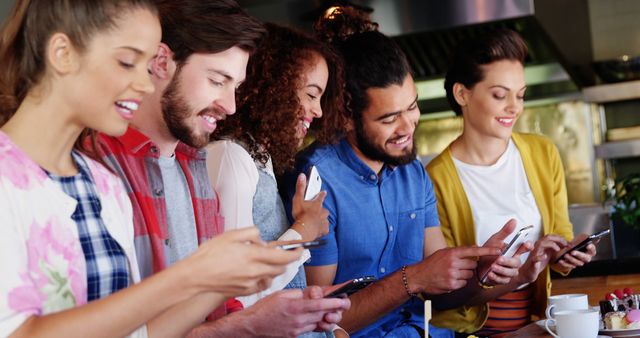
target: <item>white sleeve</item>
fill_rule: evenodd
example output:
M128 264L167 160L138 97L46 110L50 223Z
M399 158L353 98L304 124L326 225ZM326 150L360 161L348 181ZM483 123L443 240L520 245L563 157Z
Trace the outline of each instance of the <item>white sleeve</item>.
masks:
M304 250L302 255L298 260L287 265L285 272L273 279L270 287L257 293L247 296L237 298L243 305L246 308L252 305L262 298L281 290L288 284L291 282L298 272L300 267L310 256L309 250ZM302 238L300 234L294 230L288 229L283 235L279 237L279 240L287 241L292 240L301 240Z
M224 231L248 227L254 225L252 213L253 207L253 198L255 194L259 176L255 163L249 153L241 146L232 141L225 140L214 142L206 147L207 153L207 168L210 181L219 196L221 214L224 218Z
M26 245L26 235L21 227L24 222L14 212L15 206L11 201L11 192L6 190L0 177L0 225L1 229L0 238L0 337L7 337L27 320L30 316L42 314L41 301L37 293L37 286L32 281L28 272L28 253Z

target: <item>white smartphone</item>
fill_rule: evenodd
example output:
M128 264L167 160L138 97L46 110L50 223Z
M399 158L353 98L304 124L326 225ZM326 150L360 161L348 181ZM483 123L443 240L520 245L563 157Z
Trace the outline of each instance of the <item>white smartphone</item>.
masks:
M516 252L520 246L524 243L527 237L533 228L533 225L529 225L524 227L517 232L512 239L502 251L501 256L513 257ZM492 269L488 269L480 279L481 283L486 283L489 273Z
M527 237L533 228L533 225L528 225L519 230L515 235L511 241L510 241L502 252L501 256L511 257L514 255L522 243L524 243Z
M307 186L305 192L304 199L309 200L313 199L321 190L322 184L322 180L316 167L312 166L307 177Z

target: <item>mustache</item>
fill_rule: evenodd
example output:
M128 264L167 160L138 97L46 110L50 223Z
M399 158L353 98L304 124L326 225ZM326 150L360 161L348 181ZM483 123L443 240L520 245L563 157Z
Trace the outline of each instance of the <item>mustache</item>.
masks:
M225 120L228 114L221 108L212 107L208 107L203 109L196 115L209 115L213 116L216 120L220 121Z

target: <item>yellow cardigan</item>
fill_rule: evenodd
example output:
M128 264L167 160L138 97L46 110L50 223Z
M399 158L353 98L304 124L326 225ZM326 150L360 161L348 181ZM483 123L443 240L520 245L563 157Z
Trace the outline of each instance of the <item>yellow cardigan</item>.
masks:
M544 137L538 135L513 133L512 138L521 155L527 178L541 215L543 234L557 234L569 240L573 238L572 226L569 220L564 172L559 154L554 144ZM471 209L465 192L452 159L450 146L428 164L426 168L432 180L437 200L441 228L448 245L451 247L476 245L474 225ZM489 308L488 304L474 306L467 306L435 313L431 323L435 326L452 329L458 332L473 333L483 326L488 316ZM550 274L548 266L540 275L535 284L532 313L543 318L547 298L551 290Z

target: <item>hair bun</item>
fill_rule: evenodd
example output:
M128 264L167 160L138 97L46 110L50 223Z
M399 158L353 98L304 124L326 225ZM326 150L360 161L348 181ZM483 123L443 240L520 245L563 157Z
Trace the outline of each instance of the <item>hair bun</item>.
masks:
M315 22L313 27L318 37L325 41L333 43L343 42L351 36L357 34L378 30L378 23L371 21L368 13L352 6L337 6L327 9L323 15Z

